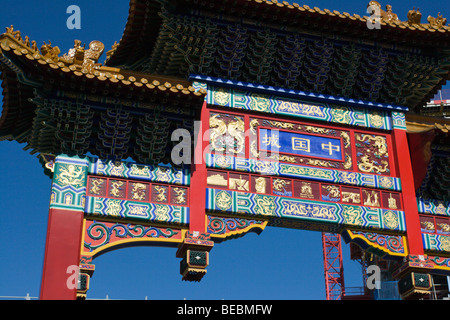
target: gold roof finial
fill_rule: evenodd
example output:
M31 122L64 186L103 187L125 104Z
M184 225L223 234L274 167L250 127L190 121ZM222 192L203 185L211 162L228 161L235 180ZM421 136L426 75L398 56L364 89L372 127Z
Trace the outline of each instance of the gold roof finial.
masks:
M437 18L435 18L431 16L429 16L427 20L431 26L436 27L434 28L440 29L444 26L445 26L447 22L447 18L443 18L439 11Z
M408 24L411 25L415 24L420 25L422 15L418 7L416 11L414 6L413 9L408 12L407 16L408 20Z

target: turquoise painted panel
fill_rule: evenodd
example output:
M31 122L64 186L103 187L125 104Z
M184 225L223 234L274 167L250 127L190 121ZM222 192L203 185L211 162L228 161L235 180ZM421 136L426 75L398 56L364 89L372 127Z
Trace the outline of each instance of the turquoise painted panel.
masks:
M380 209L367 207L315 201L300 199L287 198L269 195L264 195L223 190L208 188L206 194L206 210L231 214L235 214L255 217L277 218L307 221L318 223L335 224L344 227L360 228L380 230L392 232L402 233L406 231L406 226L404 212L400 211Z
M141 221L174 224L188 224L189 220L189 208L176 206L150 203L136 202L124 200L104 198L94 197L87 197L86 201L85 212L87 216L121 219L129 219Z
M252 91L241 90L230 87L219 87L212 85L208 85L207 103L210 105L216 105L229 108L267 113L274 115L288 116L307 119L350 125L359 126L376 129L389 130L393 129L393 120L391 116L391 112L382 110L376 110L369 108L359 108L343 105L334 104L325 98L321 99L317 99L313 102L302 99L293 99L273 94L263 94Z
M422 233L422 237L423 241L424 249L430 251L444 252L449 253L450 251L450 236L439 235L433 234Z

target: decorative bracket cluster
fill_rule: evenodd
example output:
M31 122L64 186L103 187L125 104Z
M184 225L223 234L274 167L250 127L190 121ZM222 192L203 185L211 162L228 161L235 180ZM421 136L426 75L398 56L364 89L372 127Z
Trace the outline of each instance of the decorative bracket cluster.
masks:
M199 282L206 273L206 268L209 263L209 251L213 248L214 243L211 239L209 234L197 232L196 231L192 232L187 231L184 241L179 246L176 256L178 258L182 258L180 265L180 274L183 276L182 281L195 281Z

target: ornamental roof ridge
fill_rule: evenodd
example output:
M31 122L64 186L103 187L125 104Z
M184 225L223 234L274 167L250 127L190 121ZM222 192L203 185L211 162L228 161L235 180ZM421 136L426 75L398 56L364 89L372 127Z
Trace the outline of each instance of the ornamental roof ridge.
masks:
M18 57L24 57L31 61L35 61L42 65L47 65L53 69L58 69L66 73L72 73L79 77L96 78L101 81L108 80L113 83L121 83L128 86L142 87L146 87L151 90L156 89L160 91L170 91L176 93L189 94L193 94L197 96L203 96L207 92L203 89L197 90L187 81L180 79L163 76L159 76L117 68L105 66L97 62L104 50L104 45L100 41L94 40L89 45L89 49L85 49L85 46L81 46L81 41L77 40L74 41L74 48L70 49L69 52L60 57L60 48L52 45L51 40L47 45L46 41L39 49L35 40L30 41L28 36L22 37L21 32L17 30L11 25L11 27L6 27L6 33L0 35L0 56L9 51Z
M120 41L115 43L112 49L108 52L105 64L112 66L125 66L133 69L138 56L148 55L148 46L156 41L162 24L173 14L190 15L194 17L202 17L208 20L221 20L227 22L234 22L239 21L253 25L279 29L285 32L300 32L325 33L334 32L338 38L348 36L355 40L384 42L393 44L397 47L406 44L427 46L438 43L447 45L450 39L450 28L447 24L447 20L439 12L436 17L429 16L424 23L419 9L414 8L407 12L407 21L401 21L393 11L391 5L386 5L386 10L382 10L382 5L376 1L369 1L367 8L378 8L380 13L380 20L373 20L376 15L370 14L363 16L327 9L322 9L285 1L269 0L224 0L219 2L188 0L130 0L130 8L125 28ZM371 31L375 28L382 30ZM380 29L376 25L378 21ZM413 37L413 42L409 41Z

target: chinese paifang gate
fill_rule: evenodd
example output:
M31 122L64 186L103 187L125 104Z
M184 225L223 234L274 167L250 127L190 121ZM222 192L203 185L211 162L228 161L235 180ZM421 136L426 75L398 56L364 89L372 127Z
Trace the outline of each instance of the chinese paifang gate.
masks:
M350 245L352 258L379 265L387 280L397 281L401 299L430 298L433 275L450 275L450 173L448 108L444 105L431 115L426 106L450 76L450 29L442 16L423 18L418 10L405 11L402 22L390 7L371 2L380 9L379 29L369 28L370 18L284 2L253 0L196 1L190 0L131 0L128 19L122 39L107 52L104 63L98 62L105 49L103 43L93 40L86 49L78 39L70 51L62 56L58 47L46 43L41 47L10 26L0 38L0 66L4 100L0 126L0 139L21 142L38 158L52 183L48 231L40 299L85 299L95 267L94 258L109 251L128 246L148 244L176 247L183 281L199 281L205 275L213 245L254 232L261 233L267 226L322 231L325 253L332 247L341 253L341 237ZM327 299L346 299L340 257L332 267L324 254ZM185 128L193 139L196 152L183 163L175 163L171 155L178 142L170 140L173 130ZM64 267L78 264L81 270L78 289L63 286L68 276ZM366 291L364 298L374 298L374 291ZM201 123L201 131L194 130L196 121Z

